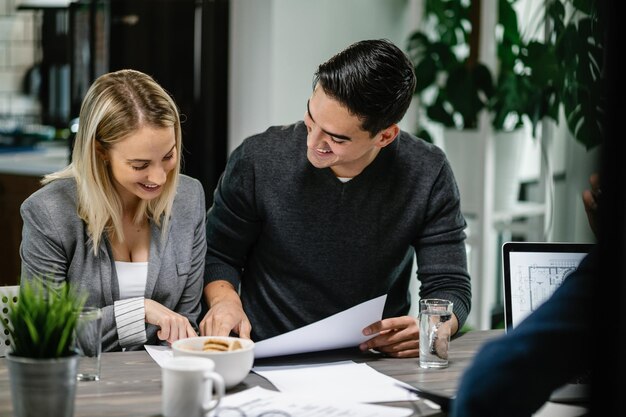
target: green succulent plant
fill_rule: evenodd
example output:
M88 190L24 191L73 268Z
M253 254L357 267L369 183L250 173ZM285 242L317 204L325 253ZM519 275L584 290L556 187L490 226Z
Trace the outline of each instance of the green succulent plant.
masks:
M32 358L58 358L73 355L74 333L78 318L77 312L81 310L86 300L86 295L78 293L65 282L51 290L41 278L22 282L18 296L17 302L10 300L8 304L7 323L12 349L11 355Z

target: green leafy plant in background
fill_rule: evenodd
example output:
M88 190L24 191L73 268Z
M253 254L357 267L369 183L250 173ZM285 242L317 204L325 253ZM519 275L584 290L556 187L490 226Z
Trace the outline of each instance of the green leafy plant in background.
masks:
M36 358L58 358L73 355L74 333L78 317L77 312L81 310L87 297L74 291L66 282L53 289L48 289L41 279L35 279L31 281L22 281L17 302L11 300L8 305L7 324L12 347L12 355L21 357Z
M493 82L490 70L482 63L478 61L478 25L472 26L471 20L477 20L476 13L479 5L466 4L461 0L425 0L425 19L433 28L434 35L429 36L426 32L416 31L409 36L408 53L414 64L417 81L415 93L420 97L420 102L425 108L427 117L431 120L442 124L447 127L466 128L476 128L479 112L486 108L493 93Z
M492 124L496 131L512 130L521 126L525 117L531 123L534 136L539 122L546 118L559 122L559 110L563 109L569 131L575 139L589 149L599 145L603 132L603 117L606 105L605 90L605 44L603 22L603 3L599 0L550 0L538 3L540 8L532 12L534 19L532 30L548 31L545 40L524 40L520 33L514 0L498 0L498 28L494 35L497 47L497 70L495 76L479 59L480 1L448 0L425 0L425 19L432 27L431 32L417 31L411 34L408 41L408 52L415 66L417 81L416 91L428 119L450 128L465 129L476 128L479 114L484 110L490 112Z

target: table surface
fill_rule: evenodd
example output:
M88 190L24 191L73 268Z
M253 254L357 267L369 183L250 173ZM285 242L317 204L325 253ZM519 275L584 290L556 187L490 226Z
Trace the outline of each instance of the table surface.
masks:
M124 417L161 416L161 374L159 365L144 351L102 353L101 381L78 382L74 417L80 417ZM263 359L255 361L255 365L277 365L328 362L338 360L352 360L359 363L364 362L380 372L414 386L445 395L454 395L461 375L481 345L486 341L504 333L501 329L469 332L453 339L450 345L449 358L449 367L444 369L423 369L419 367L417 358L403 359L391 358L375 353L362 353L356 349L348 349ZM10 383L5 359L0 357L0 416L12 416L12 411ZM242 383L227 391L227 394L241 391L256 386L275 390L274 386L265 379L251 372ZM445 415L418 401L414 403L422 416ZM385 405L412 407L408 402L385 403Z

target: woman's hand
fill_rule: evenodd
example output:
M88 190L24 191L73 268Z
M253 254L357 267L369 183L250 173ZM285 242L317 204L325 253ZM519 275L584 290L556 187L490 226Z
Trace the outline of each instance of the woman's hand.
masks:
M145 311L145 321L159 327L157 337L161 340L165 340L170 344L179 339L196 336L197 334L186 317L174 312L156 301L149 299L144 299Z

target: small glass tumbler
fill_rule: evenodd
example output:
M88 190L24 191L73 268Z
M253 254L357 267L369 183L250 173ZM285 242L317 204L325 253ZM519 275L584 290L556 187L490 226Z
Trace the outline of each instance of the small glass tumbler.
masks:
M102 312L100 308L96 307L84 307L79 313L76 331L76 350L80 356L79 361L77 377L78 381L96 381L100 379L101 359L102 331Z
M422 299L419 305L419 321L420 325L419 344L420 351L419 358L420 367L425 368L444 368L448 366L448 350L451 333L451 322L453 307L453 302L442 299Z

